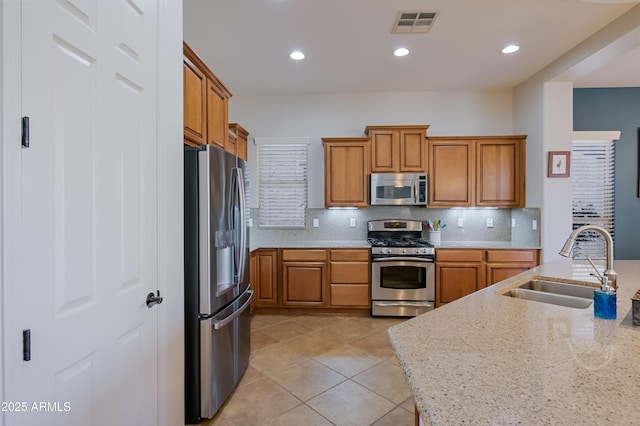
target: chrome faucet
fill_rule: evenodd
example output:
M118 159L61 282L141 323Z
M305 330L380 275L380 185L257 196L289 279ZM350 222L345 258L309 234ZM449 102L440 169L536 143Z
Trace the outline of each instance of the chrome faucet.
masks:
M613 268L614 257L613 252L613 240L609 232L600 226L592 225L584 225L574 230L570 235L559 254L565 257L569 257L573 246L578 235L585 230L593 230L603 235L606 245L606 270L604 271L604 275L607 279L609 285L612 292L616 292L617 288L617 274Z

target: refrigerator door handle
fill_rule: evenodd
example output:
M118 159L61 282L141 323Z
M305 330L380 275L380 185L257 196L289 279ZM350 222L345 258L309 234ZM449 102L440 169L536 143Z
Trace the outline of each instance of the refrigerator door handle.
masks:
M227 325L239 316L250 304L253 294L253 290L247 290L242 297L246 299L238 309L231 314L222 318L218 318L217 316L212 318L212 323L213 329L217 330L221 329Z
M246 261L247 242L246 233L246 218L244 176L241 168L235 167L233 172L234 180L234 185L237 191L236 195L238 203L238 208L240 216L238 223L238 230L237 230L239 242L238 252L238 261L236 265L237 269L236 274L238 278L238 283L242 283L244 280L244 276L245 270L244 265Z

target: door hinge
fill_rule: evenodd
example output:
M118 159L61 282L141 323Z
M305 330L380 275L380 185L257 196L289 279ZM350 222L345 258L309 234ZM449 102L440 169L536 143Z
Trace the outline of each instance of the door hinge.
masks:
M30 361L31 357L31 330L29 329L25 329L27 330L23 330L23 360L26 361Z
M29 148L29 118L29 116L22 117L22 147L25 148Z

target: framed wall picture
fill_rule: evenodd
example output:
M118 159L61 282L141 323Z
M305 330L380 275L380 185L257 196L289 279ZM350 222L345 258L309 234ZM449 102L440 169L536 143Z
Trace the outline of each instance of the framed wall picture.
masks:
M570 177L570 151L550 151L548 154L548 170L547 177Z

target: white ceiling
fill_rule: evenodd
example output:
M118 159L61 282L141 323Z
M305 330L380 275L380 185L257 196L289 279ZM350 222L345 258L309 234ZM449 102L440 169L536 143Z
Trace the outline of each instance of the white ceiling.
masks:
M513 88L636 5L639 2L614 3L609 0L184 0L184 38L234 94L310 93L433 90L484 90ZM640 87L640 46L602 68L574 80L575 87ZM398 11L439 11L438 17L427 34L390 34ZM511 55L503 55L499 50L509 42L521 45L520 51ZM288 56L293 49L301 49L307 55L303 61L293 62ZM401 46L408 47L412 53L402 58L393 57L392 51Z

